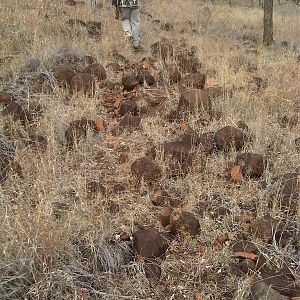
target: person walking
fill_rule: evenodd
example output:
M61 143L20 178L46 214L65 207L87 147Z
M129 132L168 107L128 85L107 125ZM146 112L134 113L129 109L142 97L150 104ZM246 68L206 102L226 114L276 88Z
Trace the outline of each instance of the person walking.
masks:
M116 10L120 9L120 17L122 24L123 29L126 39L130 42L132 42L133 47L136 51L140 49L140 29L139 31L140 23L140 22L139 0L112 0L112 5L115 6Z

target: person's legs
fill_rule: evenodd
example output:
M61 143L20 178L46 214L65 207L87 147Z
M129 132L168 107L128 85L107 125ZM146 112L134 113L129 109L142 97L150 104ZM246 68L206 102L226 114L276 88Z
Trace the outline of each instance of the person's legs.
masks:
M133 42L133 46L135 47L139 47L140 45L140 32L139 28L140 24L140 13L138 8L132 8L130 12L130 19L132 31Z
M124 7L126 8L121 8L120 13L121 20L123 29L126 39L131 40L132 36L132 30L130 20L130 8L128 8Z

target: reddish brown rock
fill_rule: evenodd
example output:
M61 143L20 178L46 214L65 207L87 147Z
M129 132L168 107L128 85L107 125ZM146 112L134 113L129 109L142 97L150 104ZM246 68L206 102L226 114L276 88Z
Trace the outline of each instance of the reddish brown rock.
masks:
M177 65L170 65L168 68L169 79L171 83L175 83L179 81L180 81L181 77L181 73L178 68Z
M292 273L288 268L285 272L285 270L279 270L279 271L269 268L265 266L265 267L260 270L262 280L267 287L270 287L282 295L289 297L288 299L300 297L300 282L296 280L295 279L294 275Z
M98 21L88 21L86 24L87 30L90 35L90 36L95 37L100 37L102 33L102 23Z
M152 193L151 191L150 197L151 203L156 206L162 205L171 199L168 193L160 187L156 187Z
M216 146L218 150L229 150L233 146L236 150L240 150L244 145L246 141L246 135L241 130L231 126L227 126L225 127L220 129L216 132L215 137Z
M27 124L33 122L35 118L32 113L32 112L27 109L24 105L19 103L15 101L11 101L8 105L5 106L1 113L4 116L10 115L12 116L14 120L20 120L23 124Z
M199 72L201 68L201 64L198 58L196 57L194 52L192 51L190 52L183 49L182 48L176 56L176 60L181 72L184 73L195 73Z
M136 115L137 113L137 105L136 101L132 100L128 100L130 101L121 101L119 108L119 114L122 116L127 115L125 114L129 113L133 115Z
M161 269L160 265L156 262L147 262L146 264L145 262L144 269L145 275L148 280L151 284L156 284L159 282L161 275Z
M203 91L199 89L193 89L185 91L181 95L179 101L177 110L179 111L177 112L181 112L184 110L188 110L189 112L200 111L204 111L210 113L211 113L212 108L212 104L209 98L204 91Z
M97 63L94 63L89 65L84 69L84 73L90 74L90 75L94 76L97 80L102 81L100 80L105 80L107 76L106 73L105 69L101 64Z
M150 46L150 51L152 56L157 58L161 58L162 60L166 60L171 57L173 57L173 46L167 42L163 41L158 41Z
M207 94L211 99L220 97L224 95L224 91L225 92L223 87L219 86L210 86L205 88L205 91Z
M132 72L124 72L122 78L122 83L124 90L129 91L130 91L137 87L139 83L138 82L135 76Z
M73 121L70 123L65 133L65 137L67 142L67 146L71 148L72 147L78 143L80 139L86 138L87 134L87 131L90 129L94 131L98 130L97 129L95 122L91 120L85 119L87 118L81 118L83 119Z
M69 86L74 75L75 75L75 71L73 69L71 65L67 64L58 64L60 65L56 65L52 70L52 72L57 83L61 86Z
M159 105L163 103L169 99L169 96L167 91L165 90L167 89L159 88L149 88L144 91L145 93L145 99L149 104L150 106L154 107Z
M200 231L200 226L199 221L192 213L188 212L173 211L173 212L170 218L171 231L173 234L177 234L180 232L187 232L192 235L197 235Z
M242 174L243 176L247 176L256 178L262 176L264 172L266 167L266 163L264 158L263 156L259 154L249 153L242 153L237 156L235 164L241 166Z
M298 152L300 152L300 137L299 137L295 139L294 144L295 142L295 147Z
M203 152L207 154L211 154L216 150L216 146L214 133L210 132L208 132L200 135L197 141L199 145L199 147Z
M278 233L282 231L283 227L283 224L279 221L273 218L269 215L266 215L256 220L250 227L253 231L256 236L268 242L272 241L273 237L273 236L278 235Z
M131 166L131 173L139 179L143 179L148 182L153 182L158 181L161 177L161 170L159 166L152 160L146 157L142 157L144 158L137 159Z
M85 73L77 73L71 80L71 89L73 93L76 92L82 92L86 94L91 95L94 93L95 85L95 79L92 75Z
M154 229L147 229L143 230L135 231L134 236L134 245L135 249L140 256L147 258L151 258L158 257L164 254L166 250L166 248L161 235L158 230Z
M257 253L257 249L256 245L252 242L244 240L242 240L234 243L232 249L233 252L244 252L253 253Z
M198 73L190 73L184 76L182 82L186 87L190 88L199 89L203 90L205 85L206 75L200 72L196 72ZM205 92L208 98L208 93Z
M130 114L126 114L121 120L118 125L119 129L127 129L125 128L132 130L139 128L141 123L141 118L138 116L134 116Z
M37 150L46 151L48 145L48 141L46 137L42 135L34 134L30 134L29 136L29 140L27 142L28 145Z
M191 140L187 139L186 140L171 142L167 142L163 144L162 149L164 157L168 163L167 171L169 176L174 177L180 176L179 177L186 175L192 165L193 157L191 150Z
M137 73L136 78L139 84L142 85L145 83L150 86L154 85L155 81L155 80L154 76L147 70L142 68L140 69L139 69Z
M170 207L166 207L162 208L159 214L159 219L162 225L163 226L165 227L170 224L170 218L173 211L174 210Z
M0 91L0 104L2 105L6 105L11 104L9 103L13 101L13 96L10 94L2 91L1 93Z

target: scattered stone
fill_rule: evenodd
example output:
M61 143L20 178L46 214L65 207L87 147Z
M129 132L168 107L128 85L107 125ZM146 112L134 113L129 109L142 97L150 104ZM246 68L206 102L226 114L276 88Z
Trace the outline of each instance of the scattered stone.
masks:
M212 99L220 97L224 95L224 91L225 92L223 87L219 86L210 86L205 88L205 92L207 93L208 97Z
M10 94L2 91L1 93L0 91L0 104L5 106L9 104L13 101L13 96Z
M246 132L249 132L249 128L248 126L244 121L240 120L237 122L238 129L239 128Z
M102 33L102 26L101 22L97 21L88 21L86 24L87 30L90 35L90 36L95 37L100 37Z
M269 285L262 281L258 279L251 287L250 290L250 295L248 299L255 300L271 299L274 300L289 300L290 298L284 296L277 292Z
M67 64L58 64L60 65L56 65L52 70L52 72L57 83L61 86L69 86L74 75L75 75L75 71L73 69L71 65Z
M189 73L184 76L182 80L182 82L186 87L195 89L199 89L203 90L205 85L206 75L200 72L196 72L198 73Z
M72 92L83 92L84 94L91 95L94 93L95 85L95 79L92 75L85 73L78 73L71 79L71 83L70 84Z
M132 100L128 100L130 101L121 101L119 108L119 114L122 116L127 115L125 114L129 113L133 115L136 115L137 113L137 105L136 101Z
M102 117L98 117L95 119L95 123L97 131L104 132L105 130L105 122L103 118Z
M34 117L30 111L22 105L19 103L15 101L12 101L3 109L1 113L3 116L12 115L15 121L20 120L24 125L30 123L34 121Z
M108 63L106 67L111 70L115 72L119 72L123 70L123 67L119 64L115 62L110 62L112 63Z
M101 64L98 63L94 63L89 65L84 69L84 73L86 73L96 77L99 81L105 80L107 77L105 69Z
M77 5L77 2L74 0L66 0L65 3L66 5L75 6Z
M133 116L130 114L126 114L121 120L119 123L119 129L124 129L126 128L132 130L139 128L141 123L141 118L138 116Z
M218 150L229 150L233 146L236 150L240 150L244 145L246 140L246 136L241 130L231 126L227 126L225 127L220 129L216 132L215 137L216 146Z
M185 74L188 73L195 73L199 72L201 68L201 64L199 60L195 55L196 54L192 52L194 51L189 52L185 50L181 49L177 55L176 56L177 65L179 66L181 72Z
M212 154L216 149L215 136L213 132L208 132L200 135L197 141L202 151L206 154Z
M162 208L159 214L159 219L163 227L165 227L170 224L170 218L173 211L174 210L170 207L165 207L163 208Z
M132 72L124 72L122 78L122 83L124 90L129 91L131 91L137 87L139 83L138 82L135 76Z
M34 148L35 149L39 150L46 151L48 145L48 141L46 137L42 135L34 134L30 134L29 136L28 145Z
M198 234L200 231L200 226L199 221L192 213L188 212L173 211L173 212L170 218L171 231L173 234L177 234L180 232L187 232L194 236Z
M267 81L262 78L258 76L254 76L250 79L250 83L256 91L259 91L266 88L267 86Z
M98 181L92 180L94 181L89 181L86 185L86 190L89 195L94 197L98 195L97 194L101 193L102 195L106 195L107 191L106 189L100 181Z
M300 152L300 137L299 137L295 139L294 144L295 142L295 147L298 152Z
M289 269L288 270L287 272L282 270L278 271L276 271L270 268L264 267L266 268L262 268L261 273L262 280L266 285L266 286L270 288L270 287L282 295L283 295L290 298L287 299L290 299L296 297L300 297L300 282L295 280L294 276L293 275ZM273 298L269 298L271 299L273 300Z
M152 160L146 157L142 157L142 158L136 160L131 166L131 173L139 179L143 179L148 182L153 182L158 181L161 177L161 170L159 166Z
M204 91L199 89L190 89L192 90L188 90L181 94L179 101L177 110L179 111L177 112L181 112L184 110L188 110L189 112L193 112L198 110L200 111L204 111L210 113L211 113L212 109L212 105L211 101Z
M158 58L160 58L165 61L166 60L172 57L173 57L173 49L172 45L164 41L158 41L150 46L150 51L152 56Z
M160 187L158 187L154 189L154 190L150 195L150 199L152 204L156 206L158 206L162 205L168 201L169 199L170 201L170 197L168 193Z
M136 79L140 85L144 85L142 84L147 83L148 86L150 86L154 85L155 81L155 80L154 76L147 70L142 68L139 70L138 71L136 77Z
M167 101L169 98L168 91L167 93L166 89L160 88L149 88L144 91L145 99L149 104L150 106L154 107L159 105Z
M169 79L171 83L175 83L180 81L181 77L181 73L178 68L177 65L170 65L168 68Z
M79 141L80 139L85 138L86 138L87 134L87 131L90 129L94 131L98 130L97 129L95 122L91 120L85 119L87 118L81 118L83 119L73 121L70 123L65 133L65 137L67 142L67 147L71 148L76 145Z
M238 155L236 159L236 164L240 166L241 166L242 175L257 178L262 176L264 172L266 167L266 163L264 158L263 156L259 154L249 153L243 153Z
M166 248L161 235L158 230L152 228L150 229L140 230L135 232L134 235L134 245L135 249L140 256L147 258L151 258L158 257L164 254L166 250Z
M256 245L252 242L244 240L242 240L234 243L232 248L233 252L242 252L253 253L257 254L257 249Z
M266 241L267 242L271 242L274 236L278 234L278 232L281 232L283 228L283 224L280 221L276 220L269 215L266 215L256 220L250 227L254 232L255 235L260 238Z
M146 264L145 262L144 269L145 275L148 280L151 284L156 284L159 282L161 275L161 268L159 264L154 262L147 262Z

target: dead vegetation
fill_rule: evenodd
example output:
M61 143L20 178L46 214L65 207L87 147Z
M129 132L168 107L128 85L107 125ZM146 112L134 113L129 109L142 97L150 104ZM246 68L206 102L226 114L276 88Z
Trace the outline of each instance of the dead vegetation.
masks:
M147 1L142 8L142 36L144 52L134 53L124 39L108 3L97 3L92 7L88 1L15 1L3 0L0 5L0 35L2 43L0 51L0 104L1 108L0 137L0 299L270 299L296 299L300 297L299 198L300 193L299 138L300 80L298 39L299 33L299 8L290 4L275 8L274 23L277 44L269 49L261 47L262 13L256 4L215 1L176 1L159 3L155 0Z

